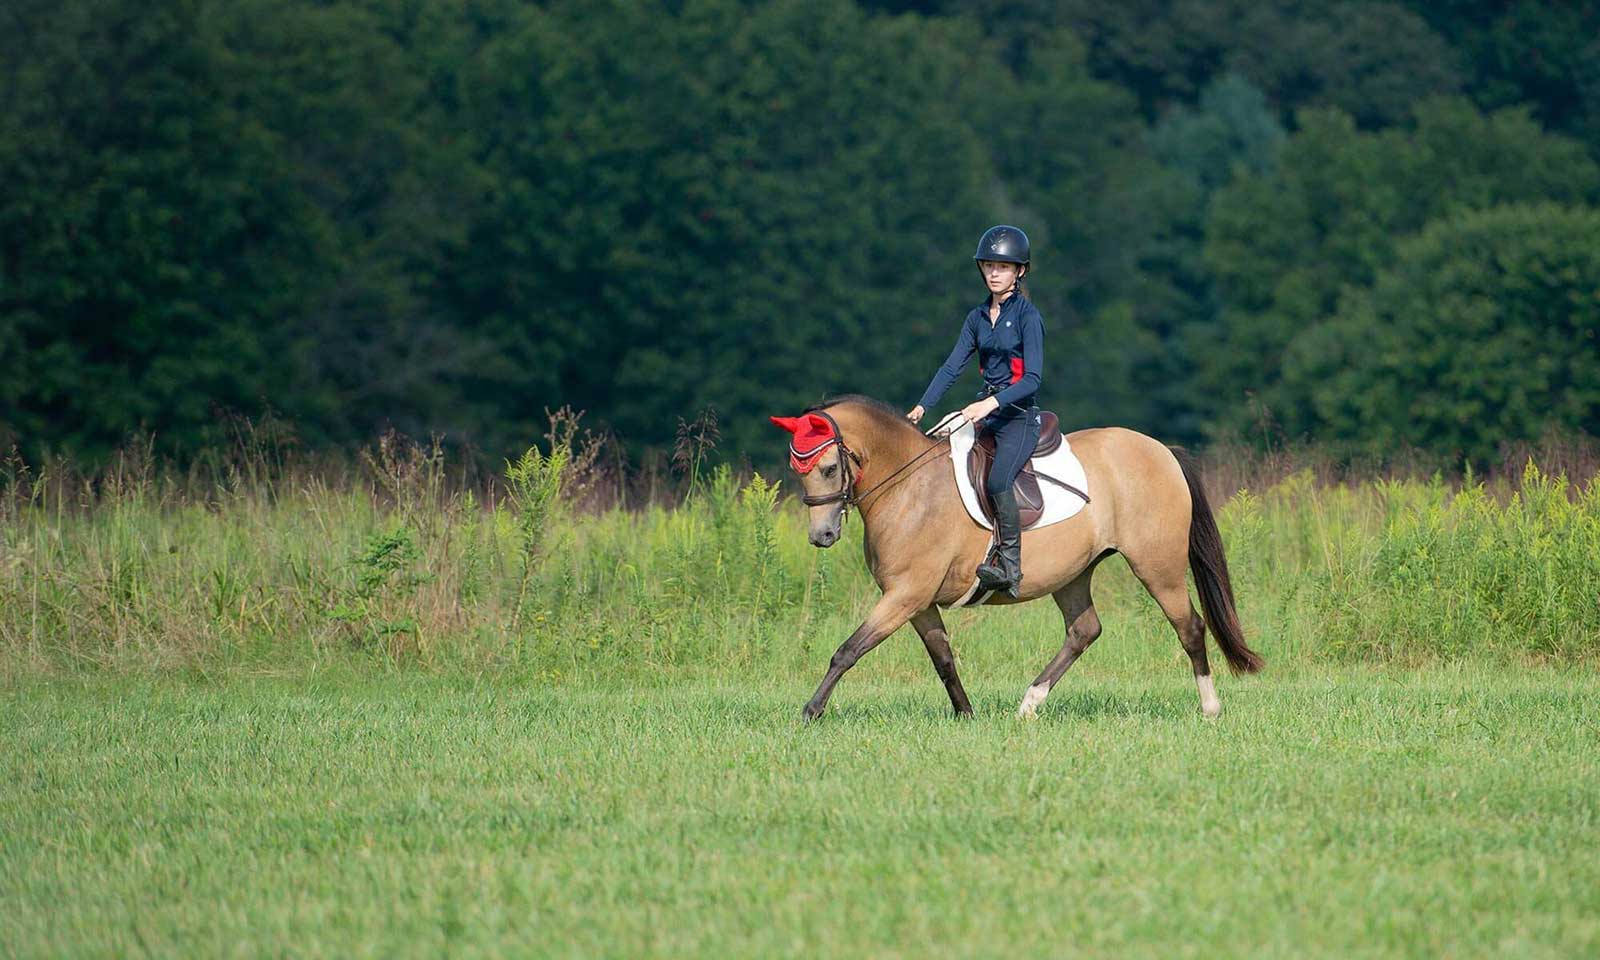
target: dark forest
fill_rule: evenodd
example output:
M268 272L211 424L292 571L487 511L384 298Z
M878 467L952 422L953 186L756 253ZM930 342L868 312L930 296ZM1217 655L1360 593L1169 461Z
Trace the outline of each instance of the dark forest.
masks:
M639 457L670 446L682 421L715 410L725 455L777 454L766 418L847 389L910 408L982 291L970 259L977 236L996 221L1019 224L1033 237L1032 293L1050 333L1040 400L1073 428L1120 423L1181 443L1315 444L1345 456L1380 457L1401 447L1482 462L1507 443L1600 430L1600 15L1595 4L1432 2L847 2L843 0L632 2L11 0L0 16L0 438L30 456L62 454L93 463L137 435L179 461L214 442L220 417L277 415L312 449L352 449L386 428L443 436L498 463L544 433L548 410L568 405Z

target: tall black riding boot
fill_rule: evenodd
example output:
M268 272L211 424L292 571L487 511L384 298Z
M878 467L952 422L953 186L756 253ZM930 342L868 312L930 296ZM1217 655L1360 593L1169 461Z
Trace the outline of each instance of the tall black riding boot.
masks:
M1004 591L1013 598L1017 597L1022 576L1020 561L1020 522L1014 490L1008 489L991 497L993 507L998 566L986 563L979 565L976 572L982 589Z

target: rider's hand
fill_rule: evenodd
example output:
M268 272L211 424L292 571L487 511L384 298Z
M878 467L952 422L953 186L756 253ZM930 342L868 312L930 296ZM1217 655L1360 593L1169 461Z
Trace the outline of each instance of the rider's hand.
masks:
M961 410L961 415L968 421L976 423L1000 406L993 396L989 396L969 404Z
M915 406L905 415L908 420L914 424L919 423L925 413L924 409L920 404Z

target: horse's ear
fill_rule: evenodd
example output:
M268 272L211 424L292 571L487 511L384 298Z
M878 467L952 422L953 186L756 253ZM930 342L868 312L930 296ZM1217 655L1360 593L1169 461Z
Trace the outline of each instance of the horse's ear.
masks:
M832 425L828 419L816 413L806 414L807 419L814 431L830 436L834 433Z
M769 420L776 425L784 429L792 434L798 430L800 423L799 418L773 416L769 416Z

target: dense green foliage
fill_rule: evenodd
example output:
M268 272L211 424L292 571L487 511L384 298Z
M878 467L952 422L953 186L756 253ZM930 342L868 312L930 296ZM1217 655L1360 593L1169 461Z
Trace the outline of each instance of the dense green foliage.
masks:
M758 474L743 483L723 464L689 484L685 502L633 511L573 509L596 483L584 450L528 451L486 498L454 483L436 451L389 443L367 456L368 471L347 477L237 469L216 485L130 466L91 486L18 480L0 503L0 673L77 668L288 667L331 660L617 678L775 662L796 671L849 636L879 594L862 561L860 524L848 523L842 543L823 551L807 544L804 510ZM1306 468L1217 501L1243 621L1263 656L1418 663L1467 657L1576 663L1600 660L1600 483L1588 472L1578 490L1528 464L1522 476L1452 486L1403 480L1324 485ZM1119 557L1101 568L1094 589L1107 634L1177 651L1170 627ZM952 611L953 636L1009 622L1040 638L1060 634L1059 613L1051 603L1034 603L1016 610Z
M1396 444L1443 444L1483 460L1493 455L1494 437L1529 437L1551 420L1600 434L1600 211L1543 205L1500 207L1433 223L1420 235L1402 243L1370 288L1346 295L1332 321L1292 342L1284 376L1290 389L1310 401L1315 430L1377 451Z
M1070 674L1034 723L1011 716L1025 681L1012 644L997 656L975 641L962 661L978 717L957 723L914 640L857 669L821 722L802 727L795 713L808 681L765 663L674 684L561 683L323 672L291 679L235 676L185 683L128 678L0 685L0 895L8 953L23 957L127 955L466 956L990 956L1070 951L1095 956L1591 956L1600 948L1600 755L1593 747L1600 683L1591 671L1464 669L1405 671L1320 666L1222 685L1223 718L1201 720L1180 656L1107 640ZM1026 650L1029 665L1045 656L1054 635Z
M1524 396L1529 410L1502 417L1414 416L1400 404L1360 393L1379 373L1336 363L1339 342L1372 316L1397 343L1473 340L1482 326L1402 301L1439 261L1406 244L1469 212L1530 203L1560 233L1600 199L1600 4L1146 1L1125 4L874 0L585 0L348 0L272 3L255 0L17 0L0 13L0 441L101 460L131 432L154 431L160 450L190 457L210 443L219 410L279 411L315 446L351 446L389 422L417 436L440 430L497 461L526 447L549 409L570 404L616 432L634 455L659 452L701 408L720 410L727 449L769 463L765 416L849 388L910 404L950 346L962 311L979 296L970 245L990 222L1017 221L1033 236L1038 270L1032 289L1051 333L1042 398L1071 424L1125 423L1171 440L1320 438L1371 451L1390 440L1477 460L1552 429L1595 430L1594 395L1553 385L1543 367L1593 343L1594 260L1576 257L1542 277L1542 297L1493 307L1528 361L1504 364L1487 396ZM1454 412L1480 404L1477 382L1424 366L1382 386L1433 395ZM1526 261L1522 230L1475 232L1477 261ZM1516 295L1489 281L1473 288L1478 301Z
M1379 446L1395 436L1482 456L1504 439L1532 438L1544 422L1593 430L1600 424L1600 408L1592 403L1543 411L1541 417L1518 423L1484 419L1447 432L1430 423L1420 429L1399 409L1325 428L1312 405L1329 402L1326 378L1344 373L1353 352L1370 348L1365 333L1349 341L1344 355L1329 356L1325 325L1332 321L1346 292L1359 295L1386 276L1392 286L1426 283L1428 309L1390 313L1382 324L1394 337L1440 341L1444 349L1484 354L1495 350L1482 332L1451 318L1460 303L1440 298L1463 283L1495 285L1494 278L1468 276L1470 268L1442 275L1419 263L1404 271L1397 248L1403 240L1462 211L1541 201L1580 206L1600 198L1600 169L1575 142L1547 135L1518 110L1482 116L1464 102L1443 100L1420 105L1414 126L1371 134L1359 132L1346 114L1330 111L1305 114L1300 132L1285 145L1271 174L1237 181L1220 191L1212 208L1204 253L1219 284L1223 309L1199 335L1210 348L1200 376L1210 384L1209 406L1218 420L1245 429L1259 412L1235 401L1244 386L1289 434L1341 439L1371 429ZM1530 350L1480 360L1530 394L1541 393L1538 366L1595 342L1597 316L1587 304L1600 286L1596 260L1575 252L1560 269L1524 279L1549 291L1537 310L1505 306L1510 336L1527 339ZM1524 266L1513 249L1528 231L1554 230L1576 243L1562 206L1522 215L1523 228L1478 231L1478 264L1492 271ZM1406 376L1408 384L1453 401L1466 399L1480 370L1451 378L1419 365ZM1299 377L1287 365L1292 351L1302 363ZM1304 364L1316 364L1319 377L1305 376ZM1340 400L1359 406L1366 398L1353 395ZM1403 366L1417 358L1392 359Z

